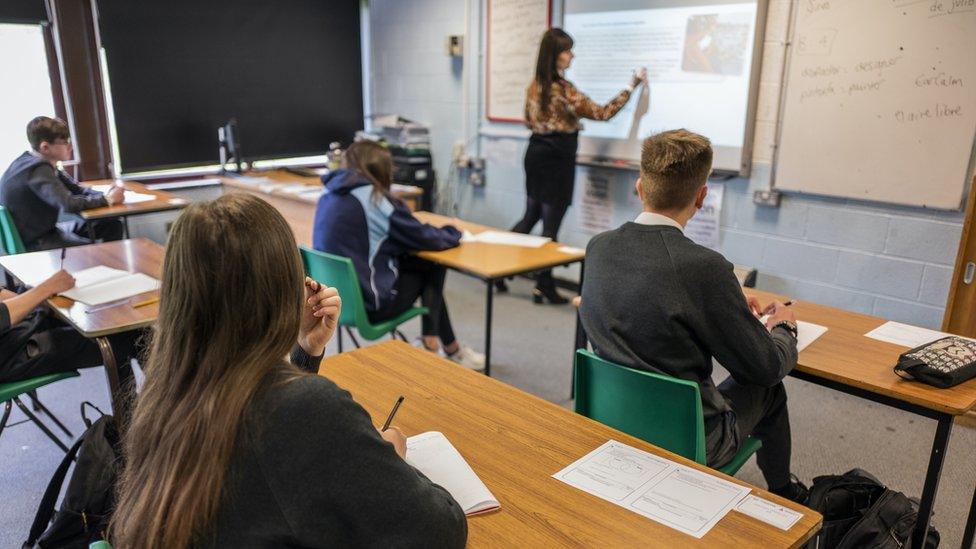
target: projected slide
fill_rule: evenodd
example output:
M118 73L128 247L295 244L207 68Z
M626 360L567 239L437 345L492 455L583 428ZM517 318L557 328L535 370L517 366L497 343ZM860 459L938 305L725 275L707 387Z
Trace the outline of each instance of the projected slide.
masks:
M716 147L716 167L738 170L746 125L757 3L720 3L689 6L597 11L571 11L575 3L601 10L599 2L569 2L564 21L565 30L575 39L575 58L566 76L597 102L606 102L625 85L636 67L647 66L650 85L637 90L638 95L613 119L605 122L585 121L581 153L614 158L638 158L640 140L656 131L684 127L709 137Z

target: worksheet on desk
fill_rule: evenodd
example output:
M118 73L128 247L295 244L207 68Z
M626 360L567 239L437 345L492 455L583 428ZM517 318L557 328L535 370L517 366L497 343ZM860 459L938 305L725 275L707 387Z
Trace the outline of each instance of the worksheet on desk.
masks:
M751 489L616 441L611 440L552 476L572 486L696 538L701 538L749 493Z
M151 194L141 193L129 190L124 190L124 203L130 204L155 200L156 196ZM95 185L90 188L96 191L107 194L112 186L113 185Z

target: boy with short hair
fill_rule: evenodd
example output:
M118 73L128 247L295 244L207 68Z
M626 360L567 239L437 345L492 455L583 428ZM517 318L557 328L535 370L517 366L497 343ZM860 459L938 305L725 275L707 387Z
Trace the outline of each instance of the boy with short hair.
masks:
M72 159L72 149L69 130L65 121L40 115L27 124L27 136L32 148L13 161L0 180L0 205L7 207L28 252L93 243L89 235L102 240L119 240L122 236L122 223L117 219L93 221L76 224L73 233L62 229L57 226L59 211L76 215L85 210L117 204L124 201L124 190L116 185L106 194L82 187L66 173L57 169L57 162Z
M594 237L588 245L581 314L582 323L597 355L622 365L693 381L700 385L706 432L707 465L718 468L728 463L749 435L764 441L756 459L771 491L795 501L804 501L808 490L790 474L791 436L783 378L795 367L797 358L795 315L785 304L776 301L763 309L755 299L746 299L734 275L733 266L719 253L694 243L683 234L684 226L704 203L712 160L712 148L707 138L682 129L650 136L643 144L640 175L635 187L645 207L635 221ZM711 378L713 357L732 374L717 388ZM770 314L764 326L757 317Z

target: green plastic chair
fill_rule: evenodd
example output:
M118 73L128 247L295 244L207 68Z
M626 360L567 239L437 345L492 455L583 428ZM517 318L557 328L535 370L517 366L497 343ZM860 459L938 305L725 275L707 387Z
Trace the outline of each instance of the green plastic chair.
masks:
M705 433L702 406L698 383L621 366L605 360L584 349L578 349L576 353L575 370L576 412L580 414L697 462L706 466ZM717 470L733 476L741 467L762 445L760 440L749 437L729 463Z
M108 541L104 540L101 540L93 542L89 545L89 549L112 549L111 545Z
M69 448L18 398L24 394L29 394L36 409L45 413L62 430L72 439L73 434L39 401L34 393L40 387L65 379L80 376L76 370L67 372L45 375L25 380L4 383L0 383L0 401L5 403L4 415L0 419L0 435L6 425L12 409L12 403L16 403L21 410L32 422L64 451L68 452Z
M4 206L0 205L0 241L6 254L11 255L25 253L26 249L22 241L18 231L9 212Z
M394 336L398 335L406 342L406 338L396 329L405 322L428 312L427 307L413 307L394 318L374 324L368 318L354 266L350 258L318 251L304 246L299 246L306 271L312 279L337 289L342 300L342 308L339 322L340 328L344 326L356 347L361 347L350 329L354 327L367 340L375 340L387 334ZM339 352L342 352L343 341L340 329L338 341Z

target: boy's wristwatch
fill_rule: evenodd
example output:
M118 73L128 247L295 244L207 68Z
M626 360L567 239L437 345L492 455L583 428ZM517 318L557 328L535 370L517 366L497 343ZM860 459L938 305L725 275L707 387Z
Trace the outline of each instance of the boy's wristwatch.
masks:
M776 323L772 328L773 329L780 327L782 327L788 331L792 335L794 339L798 339L798 328L796 323L792 321L788 320L783 320Z

